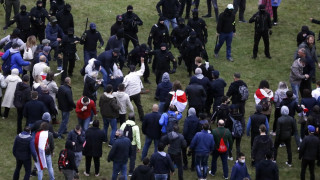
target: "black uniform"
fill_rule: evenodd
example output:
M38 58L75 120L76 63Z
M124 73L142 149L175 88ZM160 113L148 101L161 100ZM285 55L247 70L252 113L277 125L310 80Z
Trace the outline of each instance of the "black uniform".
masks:
M258 49L259 42L262 36L264 42L265 48L265 56L268 58L272 58L270 57L269 46L269 31L272 27L270 15L269 13L265 11L265 6L263 5L259 5L259 11L250 18L249 23L255 22L255 30L254 41L253 54L253 58L255 58L257 57Z
M65 35L66 34L67 34L68 29L70 28L74 28L74 23L73 16L70 11L71 11L71 6L68 4L67 3L64 7L64 9L60 11L56 14L56 17L58 21L58 24L62 29Z
M179 13L179 17L183 17L182 16L184 9L184 8L186 4L186 8L185 19L189 19L190 15L191 6L192 2L192 0L179 0L180 4L181 4Z
M172 53L166 49L167 50L156 50L150 53L153 55L154 55L154 62L153 60L152 69L154 73L155 71L156 76L156 80L157 84L161 82L162 75L166 72L170 73L174 73L177 67L177 64L175 59ZM173 69L171 72L170 69L170 60L173 64Z
M46 18L49 19L48 13L46 9L45 9L41 6L40 5L39 7L37 2L37 6L32 8L30 12L31 22L31 34L36 36L38 38L40 42L45 38L45 31L46 25L45 20Z
M148 78L150 74L149 65L148 65L151 60L151 56L149 52L150 50L145 43L134 48L128 55L128 66L130 65L134 65L135 67L138 63L140 67L141 66L141 62L140 60L142 56L145 60L145 70L143 75L144 79L145 82L149 82Z
M20 31L20 39L26 42L28 37L29 37L31 32L30 29L31 22L30 19L30 13L28 12L26 12L26 7L27 6L23 5L19 8L21 9L20 13L15 16L14 17L9 23L8 26L13 25L11 24L16 23L17 25L17 27Z
M115 23L111 26L110 35L110 36L115 35L118 31L120 29L124 29L123 20L122 15L117 15L116 19L116 23Z
M137 46L139 45L138 35L137 37L138 29L138 24L139 26L143 25L143 21L134 13L131 11L127 11L127 13L125 13L122 15L124 28L125 37L124 35L125 43L124 41L125 53L126 58L128 54L128 46L130 40L135 48Z
M110 50L114 50L112 49L118 48L120 51L119 60L118 58L121 71L123 67L125 62L125 55L124 57L125 52L123 42L124 33L123 29L119 29L121 30L118 30L117 34L110 37L107 43L107 45L105 49L105 51Z
M153 40L154 50L160 49L160 45L163 43L167 43L165 44L169 45L169 50L171 46L169 34L168 30L164 24L160 23L160 21L164 21L164 18L162 17L161 16L158 23L153 25L150 32L148 39L148 45L151 50L152 48L151 43Z
M73 28L70 28L68 31L68 35L65 35L62 39L60 48L60 52L64 53L63 54L63 70L64 70L61 77L61 82L64 82L64 80L67 76L67 72L68 72L68 76L72 76L74 67L75 67L75 54L77 50L76 47L76 41L80 41L80 38L74 36L73 32ZM69 69L68 66L68 62L69 64Z
M190 77L192 72L195 60L195 59L197 56L201 56L202 57L207 61L208 59L206 51L201 41L196 37L196 33L195 32L191 32L190 36L186 39L183 42L181 46L182 51L181 54L186 66L187 66L187 70L189 74ZM180 62L179 63L180 65Z
M50 15L55 16L56 16L56 15L59 11L63 10L63 9L65 5L65 1L63 0L50 0ZM45 8L45 3L44 6Z
M180 52L181 54L181 45L184 40L188 37L192 30L189 26L185 25L185 22L183 18L179 18L178 21L178 26L172 30L170 37L171 41L175 48L177 48Z
M5 24L6 22L4 29L7 29L8 24L9 24L11 13L12 8L13 8L15 17L19 12L20 2L20 0L5 0L5 12L6 10L5 19Z
M199 38L203 44L204 46L207 42L207 36L208 38L207 27L206 22L201 18L198 17L198 10L193 10L193 18L189 20L187 25L194 30L197 34L197 38Z
M95 29L91 29L86 31L85 30L84 34L81 39L80 43L84 45L83 47L84 51L84 59L85 65L87 65L89 60L89 59L93 58L97 58L97 44L98 40L100 43L99 47L102 47L104 44L104 42L102 38L100 32Z

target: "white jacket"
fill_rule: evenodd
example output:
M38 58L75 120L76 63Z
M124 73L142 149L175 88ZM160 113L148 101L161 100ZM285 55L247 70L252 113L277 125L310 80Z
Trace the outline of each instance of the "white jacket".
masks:
M17 69L12 69L11 71L11 75L7 76L5 80L6 86L7 87L5 93L1 106L4 107L10 108L14 107L13 103L14 97L14 95L16 88L18 82L22 82L21 78L17 75L19 75L19 70Z
M41 71L42 73L44 69L48 67L46 63L44 62L41 62L37 63L34 65L32 75L35 80L36 76L41 74Z
M129 108L131 112L134 112L133 106L131 102L128 94L124 92L118 92L120 91L112 93L113 96L116 97L118 105L120 106L119 114L127 114L127 107Z
M145 66L143 62L139 71L131 72L127 75L125 77L123 83L124 84L126 88L125 92L130 96L135 95L140 93L142 88L143 88L143 85L141 80L140 77L143 76L144 70L145 72Z

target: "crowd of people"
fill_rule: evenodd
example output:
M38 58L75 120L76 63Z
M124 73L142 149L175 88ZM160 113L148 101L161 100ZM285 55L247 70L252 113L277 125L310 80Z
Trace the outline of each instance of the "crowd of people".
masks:
M9 117L10 109L16 108L17 132L13 147L13 154L16 159L16 168L12 179L18 180L23 165L25 169L25 180L33 176L43 180L43 170L48 170L50 180L55 179L52 154L56 152L54 141L65 139L65 148L58 153L58 168L67 180L79 179L79 176L100 176L100 160L102 156L104 143L110 147L107 158L108 163L112 161L112 175L103 175L114 180L131 178L132 180L145 179L184 179L184 171L194 171L198 179L203 180L210 176L215 176L218 170L217 161L220 156L222 163L223 179L239 180L253 179L248 172L247 164L255 168L255 179L279 180L279 170L277 164L278 148L285 146L287 150L287 166L292 167L292 157L291 136L294 138L301 162L300 179L305 180L306 169L309 165L310 179L315 180L315 164L320 165L320 81L316 81L316 64L320 67L315 44L315 34L304 25L297 36L297 47L290 73L290 86L281 81L276 92L271 91L268 80L262 80L254 94L255 111L252 115L246 114L246 102L250 95L247 84L242 80L240 73L234 72L233 77L234 81L227 87L227 83L220 77L220 72L210 64L206 48L208 33L205 18L210 18L213 4L217 25L217 37L213 55L218 59L220 47L226 42L226 60L234 62L231 52L232 39L236 34L236 14L239 8L239 23L246 23L244 16L246 0L234 0L234 4L228 4L223 13L218 13L217 1L207 0L208 14L200 18L198 9L200 1L194 0L195 7L190 18L192 0L161 0L155 5L159 17L158 22L151 27L147 42L140 44L138 36L138 28L143 25L143 19L133 12L134 6L128 5L125 13L116 17L116 21L110 28L111 33L104 51L98 55L96 50L106 45L95 23L91 22L81 37L74 36L74 24L71 5L61 0L50 1L49 11L46 10L46 0L38 0L29 13L25 5L20 5L20 0L6 0L6 13L4 30L16 22L17 26L9 36L0 39L0 46L4 51L1 55L3 60L0 78L0 99L4 112L0 114L4 120ZM259 0L258 12L249 19L248 23L255 23L254 45L252 59L258 59L258 42L263 38L266 58L271 59L269 47L269 37L272 33L271 28L278 25L278 17L277 10L281 0ZM77 44L82 44L84 61L80 73L84 76L82 96L75 102L73 98L72 79L77 58ZM150 92L144 88L143 82L149 84L150 62L156 85L155 98L159 103L152 105L152 112L145 114L146 107L141 99L141 94ZM190 81L184 89L180 81L172 79L184 60ZM249 154L245 155L241 149L241 140L244 135L251 136L250 151L250 162L246 164ZM74 110L79 121L77 125L68 131L70 115ZM83 156L85 156L85 172L78 171ZM142 165L136 166L137 153L141 151ZM177 59L171 51L172 45L180 52ZM53 61L57 62L57 74L51 69ZM96 167L93 175L90 171L92 158ZM154 141L154 152L148 156L148 151ZM233 167L229 173L228 161L235 161ZM55 80L56 76L61 76L60 87ZM130 40L134 47L130 52L128 48ZM98 97L99 87L103 88L103 93ZM122 73L124 68L130 69L128 74ZM98 113L101 113L102 121L97 120ZM12 6L15 16L10 19ZM274 115L272 129L271 124L273 107ZM317 20L310 18L311 22L320 24ZM2 100L2 87L6 89ZM317 88L313 90L312 83L316 83ZM234 141L236 149L233 156L233 147ZM212 155L211 166L207 163ZM186 5L185 19L182 17ZM300 124L300 135L296 124ZM143 145L141 134L145 135ZM179 174L174 176L175 168ZM59 130L53 127L59 124ZM32 158L35 164L32 170ZM250 116L246 122L245 115ZM137 110L136 114L132 100Z

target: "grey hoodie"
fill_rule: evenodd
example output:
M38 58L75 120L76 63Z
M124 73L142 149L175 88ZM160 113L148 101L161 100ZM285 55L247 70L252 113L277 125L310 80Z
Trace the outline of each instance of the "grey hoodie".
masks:
M188 116L196 115L196 111L193 107L189 109L188 112Z
M115 97L116 97L118 105L120 106L119 114L127 114L127 107L129 108L131 112L134 112L134 110L133 106L131 102L128 94L124 92L123 92L118 91L111 94Z

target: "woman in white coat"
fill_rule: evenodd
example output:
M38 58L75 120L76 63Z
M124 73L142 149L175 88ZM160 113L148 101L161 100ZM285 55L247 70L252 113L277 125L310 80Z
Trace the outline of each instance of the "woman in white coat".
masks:
M14 108L13 102L14 98L14 94L16 89L16 86L18 82L22 82L21 78L19 76L19 70L15 68L11 70L11 75L9 75L5 78L6 88L5 94L1 105L3 107L5 107L5 110L2 118L4 119L8 117L10 108Z

